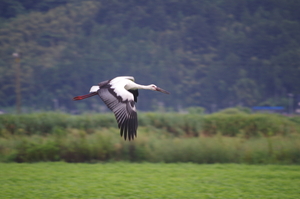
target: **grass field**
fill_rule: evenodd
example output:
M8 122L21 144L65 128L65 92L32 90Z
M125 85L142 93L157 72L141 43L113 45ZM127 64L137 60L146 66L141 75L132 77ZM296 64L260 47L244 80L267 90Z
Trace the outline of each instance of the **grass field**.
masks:
M137 198L141 199L150 198L185 198L189 199L196 198L264 198L278 198L283 199L294 198L292 199L300 198L300 166L264 165L220 164L210 164L174 163L170 164L160 163L127 163L123 162L90 164L78 163L49 162L47 163L35 163L31 164L25 163L20 164L16 163L0 163L0 195L2 199L11 198L28 198L32 199L37 198L82 198L86 199L95 198Z

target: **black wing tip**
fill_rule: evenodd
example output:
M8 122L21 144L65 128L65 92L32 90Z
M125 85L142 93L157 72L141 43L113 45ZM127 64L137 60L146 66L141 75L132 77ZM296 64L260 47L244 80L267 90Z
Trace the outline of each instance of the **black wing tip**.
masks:
M136 136L137 138L137 134L135 130L135 132L126 132L120 131L120 137L124 137L125 142L127 139L127 137L130 142L132 140L133 141Z
M134 114L131 114L128 118L128 116L122 119L122 116L117 113L117 114L115 113L118 124L118 126L120 130L120 136L125 138L123 139L126 140L128 139L129 141L134 140L135 137L137 137L137 127L138 129L137 113L135 112L131 112Z

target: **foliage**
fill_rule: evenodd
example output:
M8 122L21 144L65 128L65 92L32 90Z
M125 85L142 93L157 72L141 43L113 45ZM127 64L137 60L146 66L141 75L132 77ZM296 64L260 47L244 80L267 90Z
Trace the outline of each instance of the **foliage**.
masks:
M251 113L251 109L244 107L230 107L232 108L228 108L218 111L218 113L225 114L238 114L247 113Z
M12 134L28 135L35 134L47 134L51 133L55 134L68 128L73 128L87 130L91 132L94 128L100 127L105 128L115 126L116 122L113 115L103 114L91 115L71 115L62 113L54 112L46 112L42 113L27 114L15 115L0 115L0 132L3 134L7 133Z
M210 163L236 163L259 164L300 164L299 150L300 151L299 135L292 134L287 136L265 137L247 139L239 137L226 137L219 135L212 137L195 137L177 138L163 132L158 132L152 131L147 128L141 129L136 140L131 142L125 141L118 136L118 130L114 128L105 130L98 130L91 134L87 131L74 129L60 134L53 134L45 136L37 135L26 136L22 135L13 135L0 138L0 162L28 162L51 161L82 162L117 161L146 162L164 162L168 163L179 162Z
M0 115L0 161L9 162L13 161L20 162L54 161L81 162L115 161L150 162L184 162L207 163L248 163L252 164L263 163L300 164L299 131L300 121L299 117L286 117L274 114L250 114L243 112L229 110L230 114L223 112L207 115L198 114L152 113L140 113L139 118L139 125L138 136L133 142L125 141L119 137L119 132L113 114L96 114L72 115L56 112L50 112L15 115Z
M300 124L300 120L298 116L292 117L287 117L275 114L246 114L247 110L229 109L214 114L206 115L197 114L161 113L150 112L139 114L139 127L148 127L150 131L164 132L173 136L182 137L196 137L202 134L212 136L220 133L227 136L234 136L249 137L258 136L285 135L299 132ZM56 134L69 129L79 129L92 133L97 129L117 128L117 124L113 114L93 114L73 115L57 112L45 112L37 113L16 115L8 114L0 115L0 137L11 134L16 135L31 135L36 134L40 135L51 134Z
M138 107L143 110L148 110L160 104L175 109L183 107L200 106L211 112L212 107L220 109L236 105L252 106L268 101L273 101L277 104L288 106L287 93L299 94L299 63L300 39L299 35L300 25L299 2L271 0L267 1L249 0L232 1L218 0L185 1L181 0L151 1L116 1L48 0L35 1L5 0L0 3L0 108L13 106L15 102L15 73L12 52L21 53L22 87L23 105L35 110L50 110L57 108L64 110L76 110L81 106L91 110L99 110L96 99L85 100L79 105L70 102L71 97L87 92L90 86L106 79L121 75L133 75L141 84L155 83L171 92L172 98L147 92L141 94Z
M187 109L189 114L204 114L205 112L205 108L201 107L190 107Z
M205 116L204 118L203 127L203 133L209 135L215 135L219 133L223 135L232 136L243 136L247 137L258 136L285 135L294 132L299 132L299 125L291 121L287 118L283 116L274 114L248 114L242 113L232 114L217 113Z

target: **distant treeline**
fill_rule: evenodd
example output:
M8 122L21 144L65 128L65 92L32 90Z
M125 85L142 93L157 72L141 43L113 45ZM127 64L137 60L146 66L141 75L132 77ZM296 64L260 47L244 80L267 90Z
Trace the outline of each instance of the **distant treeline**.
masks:
M176 110L192 106L204 107L209 111L237 105L251 106L260 105L272 105L289 106L288 93L295 98L300 92L299 54L300 50L300 1L296 0L283 1L273 0L189 0L155 0L147 1L133 0L129 1L117 0L66 0L62 1L54 0L11 0L9 1L0 1L0 108L15 106L16 94L21 95L23 106L36 110L72 110L85 109L102 110L96 98L77 103L71 103L72 97L87 92L91 86L107 79L122 75L131 75L136 77L136 81L143 84L155 83L173 93L168 97L149 92L141 92L138 107L142 110L157 110L161 108ZM20 92L18 88L18 78L20 78Z
M0 162L26 162L49 161L84 162L114 161L151 162L180 162L213 163L284 164L300 164L300 136L299 132L300 122L299 117L287 117L271 114L254 114L238 113L234 114L220 113L209 115L161 113L143 113L139 115L139 126L137 138L133 141L125 141L119 135L119 130L112 114L108 115L70 115L59 113L37 113L26 115L0 115Z

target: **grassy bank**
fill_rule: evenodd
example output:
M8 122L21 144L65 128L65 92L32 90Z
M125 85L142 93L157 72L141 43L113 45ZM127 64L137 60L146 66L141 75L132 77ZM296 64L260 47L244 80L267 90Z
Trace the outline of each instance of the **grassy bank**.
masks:
M104 130L98 130L91 134L85 131L74 129L70 130L66 133L62 132L45 136L37 135L26 136L20 135L15 135L4 138L0 138L0 161L7 162L15 161L20 162L55 161L80 162L119 161L144 162L142 161L155 162L184 162L207 163L242 163L257 164L261 163L266 164L274 163L279 164L300 164L300 138L298 134L282 136L246 138L236 137L227 137L219 135L211 137L192 137L178 138L158 130L156 132L152 129L142 127L135 141L128 142L119 137L118 129L113 128Z
M227 136L236 136L241 135L249 137L262 135L266 136L275 135L282 135L294 133L298 133L300 130L300 117L287 117L275 114L247 114L243 113L231 114L217 113L208 115L192 114L164 113L139 113L139 126L153 128L163 130L175 136L199 136L200 134L204 134L208 136L212 136L220 133ZM105 114L95 114L73 115L63 113L51 112L45 112L43 113L38 113L15 115L0 115L0 136L4 136L5 134L26 135L40 134L40 135L56 133L57 131L69 129L79 129L88 131L91 133L98 128L115 128L117 125L113 113Z
M26 199L39 198L53 198L57 199L64 198L104 198L108 199L117 198L191 198L270 198L280 198L290 199L299 198L300 194L299 190L300 182L299 166L259 165L225 164L203 165L187 163L171 164L154 164L148 163L136 164L138 163L131 164L122 162L101 164L70 164L58 162L60 163L50 163L20 164L12 163L6 164L0 163L0 194L2 199L15 198L22 198Z
M300 164L300 135L298 131L300 125L298 117L291 118L278 115L264 114L223 114L219 113L208 115L186 114L172 114L146 113L140 114L139 121L138 137L133 142L125 141L120 137L113 114L79 115L71 115L59 113L37 113L25 115L0 115L0 162L27 162L50 161L83 162L115 161L148 162L183 162L206 163L236 163L259 164Z

